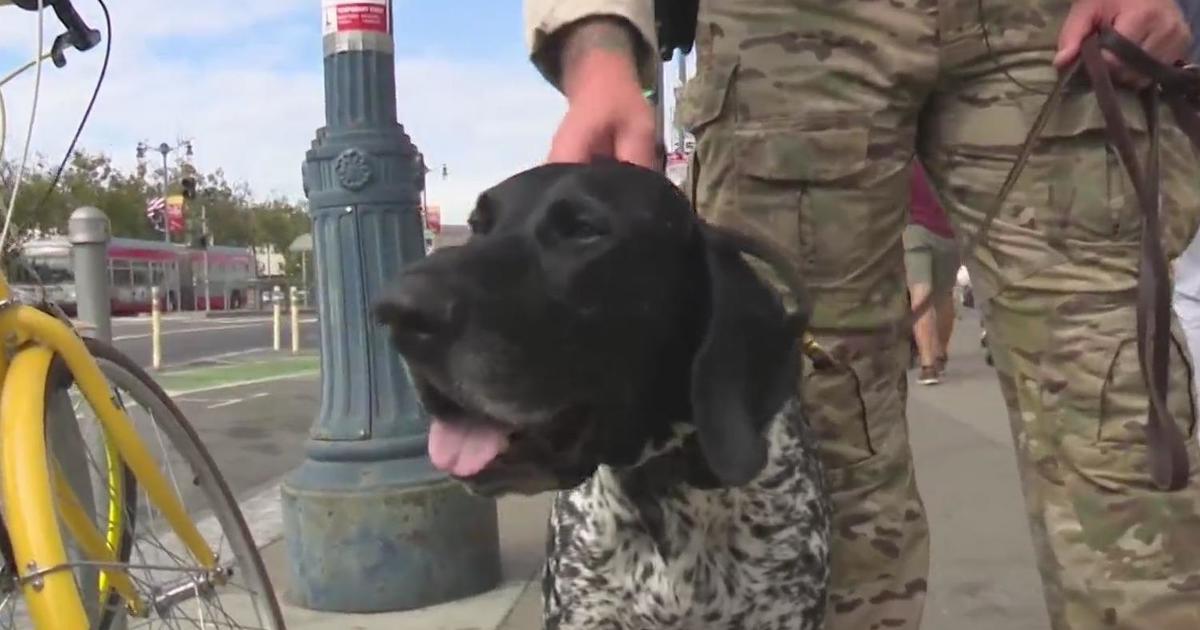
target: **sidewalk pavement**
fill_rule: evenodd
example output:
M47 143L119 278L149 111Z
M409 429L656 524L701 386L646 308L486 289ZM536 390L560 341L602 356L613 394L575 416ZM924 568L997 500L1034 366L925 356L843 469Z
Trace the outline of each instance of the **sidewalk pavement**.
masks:
M958 323L950 354L949 373L940 386L924 387L911 383L909 421L920 489L926 503L933 537L929 596L923 630L1038 630L1049 626L1036 569L1011 444L1007 416L993 371L984 363L974 311L966 311ZM281 540L268 545L263 553L283 605L289 628L296 630L376 630L398 628L409 630L540 630L540 594L536 575L543 557L548 496L505 498L498 502L504 581L499 588L480 596L415 611L369 615L345 615L304 610L289 603L286 556Z

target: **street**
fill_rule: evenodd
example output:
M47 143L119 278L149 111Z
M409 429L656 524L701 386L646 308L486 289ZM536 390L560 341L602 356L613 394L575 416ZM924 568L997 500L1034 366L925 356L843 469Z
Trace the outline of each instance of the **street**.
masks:
M261 316L207 317L202 313L164 314L162 321L162 362L164 366L173 366L250 351L268 349L272 347L272 320L268 311ZM113 318L113 343L144 368L150 366L152 349L150 317ZM314 350L319 344L319 334L314 314L301 314L301 349ZM285 311L282 320L282 349L291 349L290 322Z
M245 351L219 361L202 361L183 367L150 372L179 408L213 460L237 502L257 543L263 545L279 539L282 527L279 505L279 486L285 475L301 464L305 455L304 445L319 408L319 358L315 352L294 355L289 351ZM127 407L139 433L156 457L164 458L163 470L175 474L187 468L175 447L164 446L162 433L153 427L149 416L135 404ZM176 487L185 506L201 515L211 506L199 486L185 483Z
M177 394L173 398L190 421L236 496L243 499L264 487L276 485L282 476L300 464L305 456L303 446L319 406L319 389L316 375L309 375L263 383L235 386L190 393Z

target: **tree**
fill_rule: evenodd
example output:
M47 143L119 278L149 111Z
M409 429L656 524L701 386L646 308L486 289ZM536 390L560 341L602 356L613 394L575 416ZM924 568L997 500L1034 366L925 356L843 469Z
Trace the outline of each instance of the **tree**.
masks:
M151 170L143 162L132 172L125 172L115 166L109 156L80 149L75 152L64 168L56 186L51 190L57 163L51 163L42 155L33 156L25 170L13 209L10 243L18 243L32 237L65 233L71 211L83 205L93 205L104 210L110 220L114 236L147 239L161 238L146 216L145 209L150 200L160 195L161 168ZM207 214L209 230L216 244L235 246L271 245L292 264L287 248L294 238L308 231L311 223L301 206L285 198L256 201L248 183L230 183L222 169L200 174L188 163L178 162L168 166L168 195L180 192L180 179L184 174L197 177L197 195L186 210L188 239L200 236L202 207ZM0 162L0 192L5 205L19 166L11 161Z
M311 231L311 219L300 207L284 199L276 199L265 203L257 204L252 208L255 221L255 234L259 243L270 246L285 259L285 273L289 278L298 279L300 275L300 255L288 251L289 246L299 236Z

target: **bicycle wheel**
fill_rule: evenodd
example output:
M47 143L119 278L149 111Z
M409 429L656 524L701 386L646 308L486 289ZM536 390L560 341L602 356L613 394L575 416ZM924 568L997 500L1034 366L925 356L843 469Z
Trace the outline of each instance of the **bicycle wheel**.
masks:
M281 629L285 625L259 553L232 495L203 444L179 409L144 371L112 346L90 338L84 342L112 387L115 399L122 406L147 447L151 449L161 469L218 558L218 572L207 571L199 567L145 495L137 493L135 484L125 486L131 490L121 504L127 512L117 519L124 526L118 558L122 572L131 578L144 605L136 615L126 611L126 602L112 590L100 597L100 614L93 617L93 627L105 630L120 620L128 628L248 628ZM93 479L112 479L112 465L104 463L107 450L102 434L89 441L88 453ZM95 431L99 424L82 418L92 410L77 391L73 395L81 425ZM86 565L74 568L81 574Z
M136 480L131 470L121 462L119 456L98 425L80 427L67 391L72 381L70 372L60 358L54 357L47 373L44 401L46 449L58 462L74 492L87 503L85 510L96 521L117 561L126 562L130 556L136 506ZM82 566L75 571L77 588L84 600L85 610L94 630L108 630L113 627L120 601L96 566ZM0 521L0 554L4 562L0 569L0 591L5 597L0 604L0 610L11 609L7 626L0 617L0 627L11 627L19 617L24 622L26 615L17 612L16 605L20 600L6 598L17 593L17 567L7 527ZM79 561L87 556L65 539L68 560ZM92 451L97 443L102 464L96 467ZM87 440L88 429L92 429L92 440ZM123 407L117 394L118 406Z
M97 422L79 422L78 408L69 393L73 380L71 373L63 360L55 355L47 376L46 397L46 430L48 451L55 456L69 483L82 500L91 499L91 505L84 505L98 526L118 562L127 562L130 557L137 510L137 484L132 471L124 465L115 446ZM85 567L77 571L77 582L94 630L107 630L113 628L121 602L104 575L96 567ZM69 542L68 557L76 560L87 559L82 550L72 549ZM125 409L120 391L114 391L113 399L120 408Z

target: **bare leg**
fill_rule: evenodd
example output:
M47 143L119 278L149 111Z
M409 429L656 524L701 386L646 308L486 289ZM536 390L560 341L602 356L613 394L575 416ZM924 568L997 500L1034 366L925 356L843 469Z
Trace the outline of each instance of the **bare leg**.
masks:
M917 318L914 324L914 335L916 342L920 364L922 368L935 366L937 357L941 354L941 348L938 332L936 308L929 308ZM930 286L922 283L910 285L911 298L914 308L920 306L930 295Z

